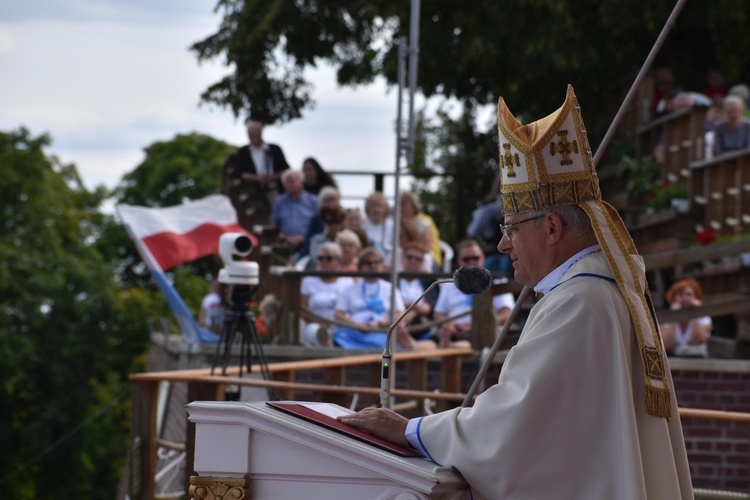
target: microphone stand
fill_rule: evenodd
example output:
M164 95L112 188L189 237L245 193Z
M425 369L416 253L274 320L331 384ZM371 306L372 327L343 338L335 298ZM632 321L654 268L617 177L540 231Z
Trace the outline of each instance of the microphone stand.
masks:
M392 362L392 358L391 341L393 332L398 325L409 312L436 286L440 284L455 282L453 278L445 278L433 282L396 320L388 329L384 350L382 355L381 372L381 382L380 403L381 407L390 409L391 372L395 372Z

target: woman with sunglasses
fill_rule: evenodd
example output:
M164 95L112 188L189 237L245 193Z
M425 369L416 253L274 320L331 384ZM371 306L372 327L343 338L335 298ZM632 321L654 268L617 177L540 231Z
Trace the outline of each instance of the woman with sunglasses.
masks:
M341 291L354 281L349 277L325 276L308 276L302 279L300 293L301 317L305 323L301 331L301 344L308 346L332 346L330 323L322 322L317 318L313 317L307 310L311 311L319 316L330 320L334 318L335 308ZM341 270L340 264L342 255L341 247L336 242L324 242L318 246L315 264L315 270L325 272L337 272Z
M390 307L392 284L376 275L383 271L383 258L379 251L371 247L361 250L358 260L358 270L363 272L370 271L373 275L364 277L362 281L350 285L343 289L336 306L335 318L341 322L348 323L351 327L338 327L333 336L335 345L346 348L357 348L362 349L373 348L384 349L388 329L391 323ZM416 341L408 332L402 321L396 331L396 342L402 349L427 349L436 347L433 341ZM398 317L405 308L400 294L397 289L395 296L394 318ZM370 331L377 327L378 331Z
M318 250L321 245L326 242L335 242L339 232L341 231L346 214L345 210L339 206L334 207L322 207L319 211L319 218L323 226L323 231L313 236L310 241L309 246L310 255L314 256L318 255ZM315 262L312 261L308 263L307 270L315 269Z
M419 298L432 280L430 275L425 278L408 274L413 273L423 273L422 264L425 259L425 251L417 245L408 245L402 248L401 257L401 272L407 275L399 277L399 289L401 293L406 309ZM417 303L402 321L406 325L416 325L427 321L432 313L432 305L438 293L431 293L424 299ZM415 338L429 337L430 333L428 330L420 335L416 334ZM436 287L433 291L438 292Z

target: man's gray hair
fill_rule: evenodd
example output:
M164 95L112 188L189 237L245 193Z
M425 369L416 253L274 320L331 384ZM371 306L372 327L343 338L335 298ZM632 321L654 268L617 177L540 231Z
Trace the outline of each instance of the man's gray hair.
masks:
M335 188L331 186L323 186L318 194L318 199L321 204L329 197L334 197L340 200L340 195L339 191Z
M338 243L329 241L321 244L317 249L316 258L324 252L333 257L339 262L342 258L342 251L340 246Z
M293 175L302 183L303 179L302 173L296 170L288 169L287 169L283 171L281 175L281 179L282 183L290 176Z
M589 218L586 212L579 207L572 205L562 205L553 207L546 210L536 212L529 214L529 218L537 215L541 216L547 213L554 213L558 215L576 240L587 245L592 245L597 243L597 239ZM531 222L533 223L539 223L540 219Z
M737 95L728 95L724 100L723 104L725 108L731 103L736 104L743 112L746 107L746 102L741 96Z

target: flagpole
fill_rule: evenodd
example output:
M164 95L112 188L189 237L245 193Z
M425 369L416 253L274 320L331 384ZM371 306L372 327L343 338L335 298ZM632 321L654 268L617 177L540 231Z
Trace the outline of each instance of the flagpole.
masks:
M149 249L135 233L132 229L130 224L123 221L123 225L127 233L134 244L139 254L149 270L149 271L164 295L182 330L183 336L190 342L202 342L214 341L201 338L200 327L185 302L173 286L169 283L164 271L153 256ZM183 311L179 313L170 302L174 300L176 308ZM163 287L172 288L172 290L167 290ZM160 280L164 282L164 285L160 284Z
M130 224L123 222L123 225L130 238L136 246L136 249L152 274L155 269L158 272L164 272L155 259L148 248L143 244L140 238L136 236L134 232L131 228Z

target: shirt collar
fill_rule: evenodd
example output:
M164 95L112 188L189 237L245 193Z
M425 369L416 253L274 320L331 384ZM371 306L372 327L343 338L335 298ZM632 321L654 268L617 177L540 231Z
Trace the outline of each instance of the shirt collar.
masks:
M601 250L600 245L596 244L582 250L573 255L543 278L534 288L535 293L547 294L557 285L569 268L573 266L576 262L593 253Z

